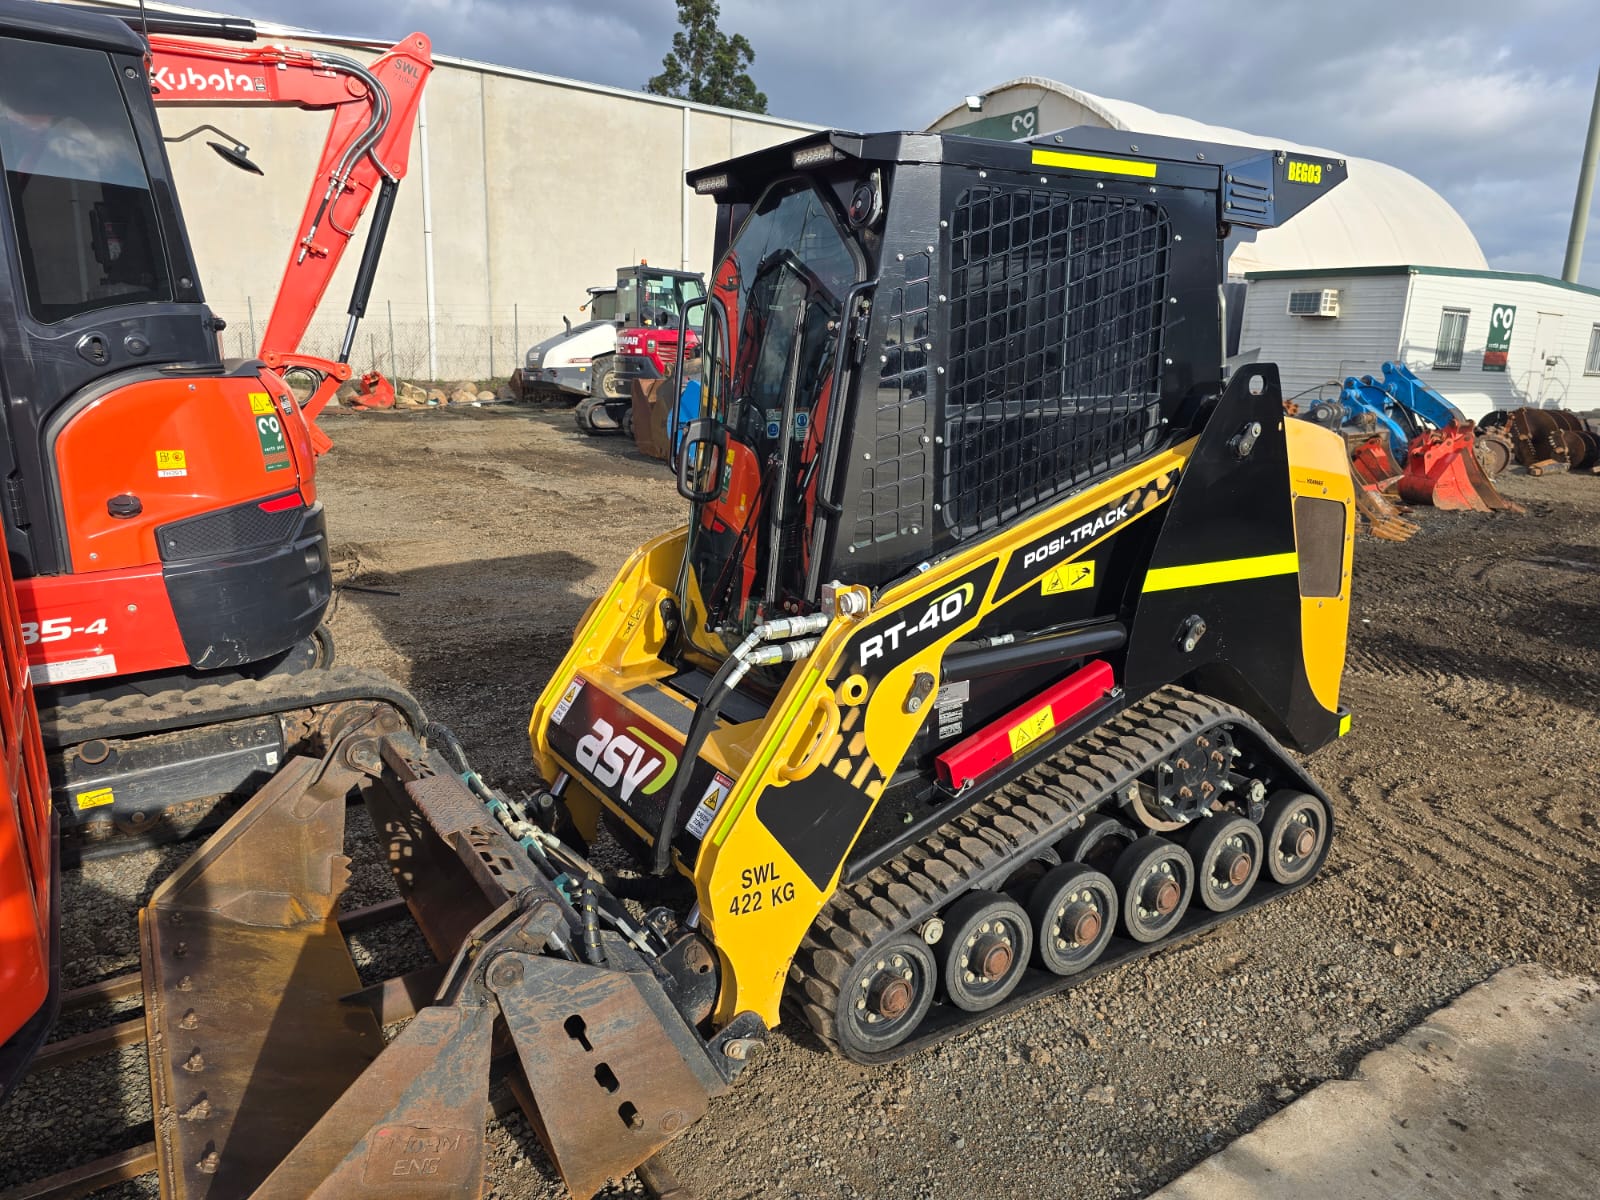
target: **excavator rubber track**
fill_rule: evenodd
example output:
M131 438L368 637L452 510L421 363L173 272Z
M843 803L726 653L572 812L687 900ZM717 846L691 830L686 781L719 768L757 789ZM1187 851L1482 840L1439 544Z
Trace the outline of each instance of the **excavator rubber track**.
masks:
M103 819L97 810L87 810L94 820L77 820L72 797L83 789L68 779L68 763L98 741L94 757L125 757L129 750L147 760L159 757L162 744L202 738L211 748L243 745L271 730L262 763L269 768L336 735L341 713L378 704L394 708L415 733L422 733L426 719L416 699L388 678L345 667L329 667L250 680L85 701L40 711L41 729L51 772L55 805L62 818L63 848L69 861L113 856L183 839L216 825L231 810L229 795L245 795L230 785L212 793L151 808L125 805L123 795L108 805ZM192 756L203 754L206 748L188 744L183 751Z
M1193 937L1227 920L1303 887L1320 872L1333 837L1332 813L1313 869L1293 885L1277 884L1264 869L1249 896L1233 910L1216 914L1195 904L1169 935L1145 945L1118 934L1095 964L1076 974L1061 977L1032 965L1010 997L984 1011L970 1012L938 1003L902 1043L878 1052L853 1053L836 1038L833 1013L842 983L855 963L876 954L885 941L917 929L964 893L982 887L1000 888L1014 872L1082 826L1087 816L1115 805L1118 793L1190 739L1220 725L1247 734L1258 747L1276 752L1280 771L1328 807L1327 799L1256 722L1236 708L1172 685L1129 707L1092 733L974 805L852 884L840 887L809 930L790 969L791 991L807 1021L832 1050L867 1065L892 1062L992 1020L996 1016Z

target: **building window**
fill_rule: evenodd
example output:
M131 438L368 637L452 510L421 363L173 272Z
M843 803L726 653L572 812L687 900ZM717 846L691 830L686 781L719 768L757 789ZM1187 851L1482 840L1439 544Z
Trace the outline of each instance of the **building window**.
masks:
M1595 324L1592 328L1586 356L1584 375L1600 375L1600 324Z
M1470 310L1446 308L1443 312L1437 343L1434 365L1434 370L1461 370L1467 324Z

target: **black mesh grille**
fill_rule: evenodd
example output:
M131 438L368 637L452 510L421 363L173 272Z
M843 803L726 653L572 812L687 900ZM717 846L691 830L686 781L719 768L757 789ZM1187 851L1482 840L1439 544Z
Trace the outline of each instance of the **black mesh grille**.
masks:
M943 516L960 535L992 526L1154 447L1159 435L1159 397L1169 229L1164 211L1154 203L1110 197L1073 195L1049 190L987 186L962 192L953 210L948 229L951 269L950 374L944 416Z
M163 561L179 561L220 556L239 551L286 543L293 537L306 511L300 504L277 512L262 511L259 500L162 526L157 529L158 548Z

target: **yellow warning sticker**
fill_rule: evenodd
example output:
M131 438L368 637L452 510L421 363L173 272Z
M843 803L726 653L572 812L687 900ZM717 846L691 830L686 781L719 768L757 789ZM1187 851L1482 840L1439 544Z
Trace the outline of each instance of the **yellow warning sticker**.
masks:
M1042 594L1048 595L1093 588L1095 580L1095 565L1093 560L1077 562L1070 562L1054 568L1046 573L1042 581Z
M248 397L252 411L255 415L264 415L271 414L275 411L273 401L267 393L252 392Z
M75 802L79 810L86 810L108 805L114 803L114 793L112 788L104 787L79 793L75 797Z
M1026 717L1007 732L1012 753L1016 754L1055 728L1055 723L1052 708L1048 705Z
M187 475L186 451L179 449L171 450L157 450L155 453L158 477L166 478L173 477L182 477Z

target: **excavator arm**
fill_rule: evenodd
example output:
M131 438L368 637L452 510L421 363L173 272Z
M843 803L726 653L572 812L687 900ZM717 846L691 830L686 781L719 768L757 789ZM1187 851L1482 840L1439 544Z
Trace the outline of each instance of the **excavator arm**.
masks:
M152 30L150 34L150 75L156 104L279 105L333 112L332 119L267 327L257 352L265 363L281 374L308 372L316 382L304 409L318 455L330 448L331 440L316 426L316 418L352 373L348 361L359 320L364 316L399 183L407 171L411 134L432 63L430 39L416 32L403 39L368 65L331 51L204 41ZM377 196L348 310L348 323L336 360L302 353L299 345L366 208ZM230 21L204 32L231 40L253 38L255 32L246 22ZM365 391L393 404L393 388L377 374L363 380Z

